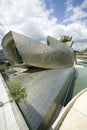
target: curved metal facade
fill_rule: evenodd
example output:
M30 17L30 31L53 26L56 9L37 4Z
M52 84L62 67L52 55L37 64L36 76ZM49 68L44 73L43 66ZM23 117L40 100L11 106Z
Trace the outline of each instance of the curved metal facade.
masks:
M30 72L26 72L10 78L11 81L19 82L23 85L21 86L25 86L27 90L27 96L25 100L19 104L22 112L23 112L25 118L27 121L29 127L30 125L31 130L48 130L48 128L51 122L53 117L55 118L55 113L58 109L60 111L61 106L64 102L64 99L66 99L66 94L68 89L69 89L73 79L73 71L74 71L73 67L68 68L62 69L44 70L32 73Z
M59 44L58 43L58 40L54 39L49 40L49 42L52 42L52 44L55 44L55 41L57 45L56 47L45 45L47 44L41 44L41 43L37 41L22 35L11 31L3 38L2 43L2 45L9 60L11 62L14 64L18 64L23 62L27 65L31 66L35 66L43 68L51 68L49 69L62 68L72 66L74 62L73 61L73 50L71 48L64 44ZM20 58L20 62L19 60Z
M26 72L9 78L11 82L13 81L22 83L20 84L24 86L27 88L27 96L25 100L19 104L22 112L27 121L28 126L33 130L47 130L50 125L51 122L52 124L52 119L56 112L64 102L67 91L71 85L73 78L73 71L74 73L73 65L74 61L73 56L73 50L65 44L59 43L59 41L51 37L47 37L47 45L45 44L41 44L41 43L37 41L27 37L11 31L7 34L6 34L2 41L2 45L9 61L13 64L20 64L24 63L29 66L33 66L40 67L42 68L36 68L36 70L34 73L33 69L35 68L32 68L32 72L31 73L30 69Z

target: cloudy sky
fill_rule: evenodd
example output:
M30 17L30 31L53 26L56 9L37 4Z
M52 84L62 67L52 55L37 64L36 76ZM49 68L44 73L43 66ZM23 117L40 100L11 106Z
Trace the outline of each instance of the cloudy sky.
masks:
M34 38L32 39L36 39L42 42L46 42L46 37L49 35L54 36L52 37L57 38L61 35L69 35L73 37L74 43L74 48L82 50L83 49L86 47L87 47L87 0L0 0L0 41L1 43L2 38L8 31L12 30L25 35ZM1 45L0 47L1 49Z

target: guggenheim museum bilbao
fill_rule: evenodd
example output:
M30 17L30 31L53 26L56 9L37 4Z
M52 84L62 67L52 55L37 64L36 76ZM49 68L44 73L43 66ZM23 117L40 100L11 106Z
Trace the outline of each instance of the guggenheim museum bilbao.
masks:
M19 103L20 109L25 119L30 130L46 130L50 129L51 125L53 124L57 117L60 112L62 106L64 106L66 102L68 92L69 92L71 85L73 81L74 70L73 66L74 62L74 53L72 47L71 49L72 43L72 38L67 36L65 37L61 37L60 40L55 39L49 36L47 38L47 44L43 44L38 41L28 37L22 35L12 31L11 31L6 34L2 40L2 46L6 56L8 60L13 66L17 66L21 68L23 67L26 68L26 71L20 73L15 75L11 75L8 79L12 82L13 81L18 82L24 86L27 90L27 96L23 101Z

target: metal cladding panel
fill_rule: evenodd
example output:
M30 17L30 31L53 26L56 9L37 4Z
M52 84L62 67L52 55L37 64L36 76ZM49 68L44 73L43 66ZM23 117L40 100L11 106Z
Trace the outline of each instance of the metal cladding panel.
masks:
M71 50L71 54L73 52L72 48L69 48L72 46L73 42L74 41L69 41L63 42L56 39L52 37L48 36L47 39L47 44L52 47L56 48L56 47L61 49L61 47L63 52L68 51L67 48L70 49ZM68 46L69 47L67 47L67 46ZM69 51L69 53L70 53L70 52Z
M64 97L72 79L73 73L73 68L67 68L65 67L69 67L73 66L73 53L72 49L67 46L63 44L58 44L57 40L53 39L49 42L51 43L55 43L59 45L56 47L49 46L45 44L42 44L37 41L14 32L10 32L3 38L2 43L2 45L5 49L8 54L10 54L9 58L12 60L14 64L18 62L18 58L21 56L25 64L28 65L44 68L54 69L55 70L43 70L43 69L37 72L29 72L17 75L18 76L13 77L13 80L20 82L21 84L27 88L27 97L23 102L19 104L21 109L28 124L32 130L47 130L49 124L55 111L57 110L58 105L60 105L64 99ZM63 68L65 69L56 69L57 68Z
M67 46L72 47L73 43L73 41L69 41L71 42L64 42Z
M29 72L24 74L19 75L12 78L16 81L19 81L21 84L27 88L27 98L23 101L25 102L20 103L20 107L23 113L25 118L26 118L28 124L32 130L47 130L47 128L51 120L53 115L57 108L59 104L61 104L65 97L65 94L69 86L71 81L72 81L73 72L73 68L66 68L68 69L63 69L47 70L38 72L30 73Z
M16 46L25 64L28 65L35 66L43 68L62 68L70 66L73 66L74 61L73 60L73 53L72 49L67 46L63 44L58 44L58 47L54 48L45 44L42 44L37 41L32 39L19 34L18 33L10 32L10 33L12 36L14 43ZM5 38L5 42L3 38L3 48L5 43L6 45L6 36ZM9 51L9 48L7 48L7 51ZM55 40L54 40L51 42L55 42ZM12 52L10 53L15 53L13 52ZM8 37L7 38L8 40Z

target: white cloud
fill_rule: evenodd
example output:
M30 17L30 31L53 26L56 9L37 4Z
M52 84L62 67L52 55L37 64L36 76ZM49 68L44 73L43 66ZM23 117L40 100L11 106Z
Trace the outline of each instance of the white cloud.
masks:
M73 22L77 20L80 20L87 17L87 13L83 10L82 9L81 7L74 7L76 8L71 7L73 9L70 9L70 8L69 6L68 11L70 10L72 10L71 15L72 16L67 16L70 18L65 19L64 23L65 22L72 21Z
M82 3L80 7L76 7L74 8L72 4L73 0L66 0L68 1L67 4L66 17L65 21L71 21L71 23L66 24L68 25L58 23L58 19L53 16L53 6L48 10L46 9L45 2L44 0L22 0L24 1L18 0L0 0L0 36L1 40L2 38L8 31L12 30L23 34L42 41L45 41L47 36L50 35L56 38L61 35L70 35L75 39L73 40L80 39L86 39L87 37L87 26L85 22L81 22L81 17L79 20L78 17L82 15L82 16L86 17L87 14L81 9L85 8L85 2ZM70 15L72 11L73 9L73 14L71 17ZM51 3L52 5L53 0L49 0L47 1L52 1ZM75 10L78 9L78 11ZM68 16L67 14L68 12ZM68 6L69 5L71 6ZM79 13L80 11L80 14Z
M73 49L82 51L86 49L87 47L87 42L82 43L78 42L73 44Z
M25 1L17 0L14 1L10 0L1 0L0 3L0 22L2 22L4 27L3 30L4 33L6 33L10 30L12 30L35 38L36 39L43 40L48 34L50 35L54 35L54 30L55 30L59 27L55 26L57 25L57 19L52 16L51 16L53 9L48 10L46 9L44 1L36 0L23 0Z
M87 8L87 0L83 0L83 2L79 5L75 5L72 3L76 0L67 0L66 5L67 6L66 10L66 14L64 22L71 22L69 21L73 22L77 20L80 20L87 17L87 12L83 9Z
M67 26L67 30L68 34L71 34L73 36L74 40L79 39L84 39L82 38L86 39L87 37L87 29L85 24L78 21L73 23L72 23Z
M85 48L86 46L87 48L87 18L86 20L87 16L87 13L85 9L87 9L87 0L83 0L82 3L80 3L76 5L74 4L75 0L67 0L66 5L65 20L64 18L63 24L67 24L67 32L72 35L74 39L76 42L74 44L74 48L79 49L80 49L80 50ZM82 39L86 39L84 43L82 40ZM78 41L79 39L79 43Z
M66 5L67 9L66 7L66 12L68 12L72 11L73 7L72 4L73 0L68 0L66 1Z
M82 4L81 3L81 8L87 8L87 0L84 0Z

